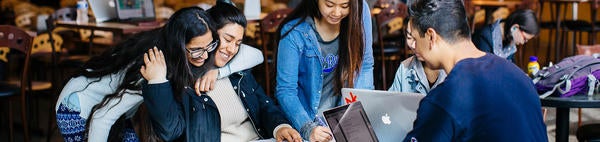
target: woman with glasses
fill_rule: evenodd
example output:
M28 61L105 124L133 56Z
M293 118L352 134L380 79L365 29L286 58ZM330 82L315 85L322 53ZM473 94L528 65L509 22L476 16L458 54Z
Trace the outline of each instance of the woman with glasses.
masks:
M478 30L477 29L475 33L472 37L472 40L476 47L482 51L494 54L510 61L514 63L514 55L517 50L517 45L523 45L529 40L539 33L539 28L536 17L534 11L527 9L523 10L518 10L513 12L504 20L499 20L489 25L485 26Z
M423 57L420 57L417 53L401 62L399 66L395 75L393 85L387 90L389 91L408 92L426 94L432 89L444 81L446 74L443 70L437 70L433 69L428 65L424 62ZM408 19L404 22L406 41L407 47L414 51L415 49L415 39L411 35L412 31L411 26L408 22Z
M160 50L163 54L168 67L166 71L166 79L170 80L173 91L179 94L184 91L184 87L193 85L195 74L201 70L189 66L187 58L192 56L199 58L191 61L195 63L204 61L207 57L205 52L209 52L215 49L217 41L212 40L217 38L212 26L212 22L205 10L195 7L180 9L169 19L163 27L151 31L140 33L108 50L101 55L91 59L84 65L79 74L75 75L64 87L59 97L56 108L57 123L65 141L122 141L139 140L134 132L130 120L143 100L141 95L142 83L146 82L140 73L140 68L144 69L144 54L153 47Z
M196 93L189 91L184 92L182 105L163 105L167 104L178 104L168 81L166 81L166 67L161 51L154 50L149 52L145 67L140 72L150 83L143 88L145 103L149 109L154 126L158 128L156 132L163 139L167 141L178 139L189 141L250 141L259 139L276 138L278 142L284 140L291 141L302 141L299 133L292 128L283 114L271 99L266 95L249 70L236 73L228 77L219 79L213 83L215 87L213 91ZM232 5L218 1L215 6L208 10L215 23L219 39L214 41L220 43L218 47L214 46L196 49L189 49L190 55L189 61L193 66L208 69L212 66L223 67L239 53L248 51L239 51L241 47L252 48L241 44L246 26L246 19L243 14ZM206 53L203 51L216 49L214 53ZM195 61L197 59L206 59L207 56L209 60ZM185 139L179 138L185 134Z

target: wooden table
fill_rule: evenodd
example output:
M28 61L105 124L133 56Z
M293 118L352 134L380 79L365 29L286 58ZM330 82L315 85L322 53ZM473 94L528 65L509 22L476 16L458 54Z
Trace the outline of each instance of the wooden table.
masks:
M556 133L555 140L558 142L567 142L569 133L569 112L570 108L600 108L600 94L596 94L592 96L580 95L565 98L555 97L548 97L541 99L542 106L551 107L555 107L557 112L556 113Z
M506 7L510 9L513 9L518 5L522 3L520 0L505 0L507 1L501 0L474 0L470 2L474 5L472 6L477 6L483 8L485 12L485 24L489 24L489 23L493 22L492 15L495 10L501 7Z
M91 22L87 23L78 23L74 21L57 21L56 24L57 27L73 28L78 29L84 29L91 30L91 35L94 35L94 30L108 31L113 33L112 45L118 43L123 40L125 35L130 35L144 31L152 30L158 28L160 28L163 24L150 25L146 26L140 26L124 23L115 23L111 22L95 23ZM90 36L89 42L91 48L93 43L93 37L95 36Z

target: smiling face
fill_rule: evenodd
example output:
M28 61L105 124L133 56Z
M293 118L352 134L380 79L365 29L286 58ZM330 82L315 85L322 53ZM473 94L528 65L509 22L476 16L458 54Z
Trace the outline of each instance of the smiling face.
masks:
M323 19L328 23L334 25L340 24L343 18L347 17L350 11L350 1L348 0L318 0L318 6Z
M224 26L220 29L217 30L218 34L219 34L220 44L217 50L216 49L215 61L215 65L218 67L222 67L226 64L237 54L244 36L244 27L238 24L233 23L229 23Z
M198 36L191 39L189 43L186 44L186 48L189 52L190 51L204 50L201 52L203 53L197 53L202 55L196 58L193 58L190 52L187 53L189 54L186 54L188 61L194 66L199 67L203 65L208 57L208 53L205 50L207 50L209 46L212 42L213 41L212 34L209 30L208 32L203 35Z

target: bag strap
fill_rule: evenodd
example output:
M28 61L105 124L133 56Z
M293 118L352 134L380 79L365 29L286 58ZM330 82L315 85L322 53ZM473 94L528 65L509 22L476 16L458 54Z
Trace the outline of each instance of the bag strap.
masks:
M567 83L567 84L569 87L567 90L567 91L570 90L571 82L570 84L570 80L568 80L564 79L568 76L564 75L566 76L561 77L562 82L561 80L559 83L555 84L553 88L550 90L545 92L544 94L540 95L540 98L545 98L549 96L555 91L563 84Z
M590 66L600 64L600 62L592 62L594 63L587 64L584 66L579 67L574 71L567 75L563 75L560 80L562 80L562 81L554 85L553 89L548 91L541 95L540 94L540 98L545 98L550 95L555 91L558 89L558 91L562 94L563 94L570 91L571 87L571 83L570 78L572 78L573 75L583 69ZM565 90L561 89L560 88L561 85L565 84L566 82L566 85ZM540 80L536 78L535 80L534 78L534 83L538 83L536 82ZM588 77L589 79L589 74ZM595 77L594 78L595 80ZM589 93L589 90L588 91Z
M592 74L590 74L586 77L588 77L588 90L587 95L589 96L593 95L594 90L597 82L598 81L596 77Z

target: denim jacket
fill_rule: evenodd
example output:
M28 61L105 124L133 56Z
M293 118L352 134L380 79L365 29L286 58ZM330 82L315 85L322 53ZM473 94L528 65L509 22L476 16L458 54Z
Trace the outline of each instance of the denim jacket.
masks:
M503 45L502 41L503 39L503 34L501 28L501 23L500 25L501 20L497 20L497 21L491 24L485 26L480 29L476 30L472 37L472 41L476 46L480 50L486 52L491 53L515 63L514 58L514 54L516 53L517 49L515 44Z
M157 84L150 84L143 86L143 94L147 108L152 119L152 124L157 135L162 139L166 141L181 141L216 142L221 141L221 128L220 115L217 106L209 96L205 94L199 96L190 88L185 89L182 95L182 102L176 101L169 82ZM255 130L260 138L273 138L273 130L281 124L289 124L289 123L279 108L275 104L265 93L262 88L255 80L249 70L233 74L229 77L234 89L237 93L247 111Z
M417 93L427 94L430 90L434 88L441 83L442 83L446 76L446 74L443 70L439 70L439 74L437 80L431 88L429 87L429 83L426 77L423 67L422 63L418 60L417 60L416 56L412 56L401 62L400 66L399 66L395 75L394 81L392 85L388 91L408 92Z
M307 139L311 131L305 127L314 121L320 101L320 94L323 87L323 81L322 66L319 59L323 57L319 50L319 46L315 32L311 29L311 25L306 22L302 22L293 29L290 29L301 19L296 19L283 24L282 33L291 30L288 35L279 41L277 57L276 97L280 104L282 109L292 124L292 126L300 132L304 139ZM362 66L354 85L354 88L373 89L373 67L372 38L371 17L366 3L363 8L363 16L365 43L364 56L362 62ZM348 47L339 47L343 49Z

